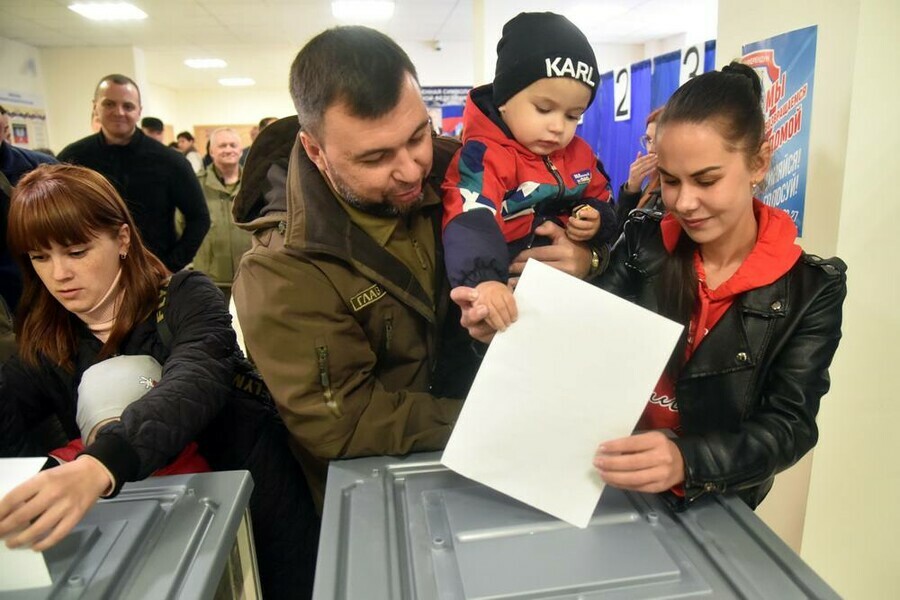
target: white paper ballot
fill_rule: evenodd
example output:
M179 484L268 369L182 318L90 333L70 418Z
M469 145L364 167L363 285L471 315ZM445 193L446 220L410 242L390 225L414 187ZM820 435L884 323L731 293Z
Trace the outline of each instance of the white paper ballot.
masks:
M29 549L8 550L3 539L0 543L0 592L49 586L52 582L42 553ZM0 459L0 498L38 472L46 461L46 458L16 458Z
M493 338L440 462L456 472L581 528L587 527L604 486L591 461L600 442L630 435L643 410L682 331L683 326L534 260L529 260L514 293L519 315L516 323Z

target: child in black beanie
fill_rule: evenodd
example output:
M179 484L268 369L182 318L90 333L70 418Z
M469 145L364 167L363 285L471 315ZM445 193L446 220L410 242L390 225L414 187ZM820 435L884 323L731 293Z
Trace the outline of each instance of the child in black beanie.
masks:
M503 331L516 317L516 306L508 282L510 261L521 251L535 245L535 229L549 219L566 228L566 235L574 241L588 243L592 250L591 277L601 271L607 252L606 245L616 234L616 219L610 200L609 185L589 144L574 135L578 121L595 97L599 77L594 53L584 34L565 17L549 12L520 14L505 25L497 50L498 56L494 82L471 90L463 117L463 146L451 162L443 186L444 203L443 240L448 275L452 287L467 286L478 290L478 303L489 307L488 324Z

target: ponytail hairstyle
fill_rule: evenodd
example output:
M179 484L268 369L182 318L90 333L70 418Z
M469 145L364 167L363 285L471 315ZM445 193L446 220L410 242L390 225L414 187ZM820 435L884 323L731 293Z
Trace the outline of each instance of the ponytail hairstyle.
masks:
M660 186L660 177L658 171L654 170L649 179L644 193L637 203L636 208L642 208L646 206L653 194L659 190ZM653 110L646 119L646 125L648 126L653 123L656 123L663 111L663 107L660 107Z
M749 167L753 167L765 140L764 127L765 121L761 107L762 85L757 75L751 67L735 61L718 71L708 72L690 80L680 87L667 102L657 124L657 136L670 123L712 124L722 137L729 151L742 152ZM689 236L683 234L679 238L675 249L665 262L658 279L657 297L660 314L685 325L689 324L698 296L698 281L693 263L697 245ZM667 374L674 379L683 366L688 334L686 329L679 341L667 367Z
M26 365L37 366L42 355L52 363L69 371L73 369L76 340L72 314L55 299L39 278L28 256L28 252L50 248L52 242L64 246L83 244L98 236L105 235L116 236L124 223L130 229L129 251L121 261L121 286L126 291L112 330L97 357L101 359L114 355L122 341L137 324L149 317L157 303L161 284L170 274L162 262L145 247L131 216L118 192L102 175L90 169L66 164L51 165L45 164L30 172L20 180L13 193L9 210L8 246L21 268L23 279L23 294L19 303L15 329L21 358Z

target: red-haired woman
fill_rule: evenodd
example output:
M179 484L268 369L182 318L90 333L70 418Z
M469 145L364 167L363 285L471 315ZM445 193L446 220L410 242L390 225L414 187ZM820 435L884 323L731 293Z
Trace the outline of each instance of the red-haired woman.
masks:
M170 275L160 260L147 250L124 203L108 181L92 170L69 165L40 166L20 181L10 203L8 245L22 266L24 290L16 325L20 353L3 366L0 382L0 456L26 455L29 451L29 435L37 424L55 414L69 440L82 436L86 381L92 376L91 394L103 394L103 378L97 383L96 370L114 386L118 380L115 364L122 357L148 357L162 366L157 382L147 377L148 390L108 419L86 419L97 433L89 439L84 432L85 449L71 461L44 470L0 499L0 537L10 546L30 546L40 551L60 542L99 498L114 496L125 482L143 479L171 461L210 427L216 437L254 461L256 465L212 464L221 468L249 467L256 481L251 507L275 514L280 494L293 510L312 515L311 499L292 496L282 481L303 481L300 472L264 474L254 467L295 469L283 437L248 422L226 429L221 416L233 413L238 402L233 381L236 373L251 369L239 351L222 294L204 274L186 271ZM262 555L273 546L267 541L282 531L265 532L267 519L257 519L256 537ZM272 564L260 565L264 587ZM295 562L294 571L303 572L303 566ZM254 447L241 444L249 437ZM308 529L313 520L297 526ZM158 305L165 305L160 321Z

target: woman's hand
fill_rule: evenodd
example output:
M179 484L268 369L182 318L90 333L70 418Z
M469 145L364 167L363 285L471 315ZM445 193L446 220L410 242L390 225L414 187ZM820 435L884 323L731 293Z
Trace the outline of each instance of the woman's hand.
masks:
M109 474L99 461L89 455L81 455L74 461L39 473L11 491L0 502L0 539L6 538L6 545L11 548L31 546L34 551L43 551L53 546L65 537L99 498L112 484Z
M625 186L626 191L634 193L640 192L643 180L650 175L657 167L658 161L656 153L644 155L639 151L635 160L630 164L628 180Z
M684 461L679 449L666 435L658 431L652 431L602 443L595 454L593 464L600 472L601 478L608 484L618 488L635 491L656 493L665 491L684 481Z

